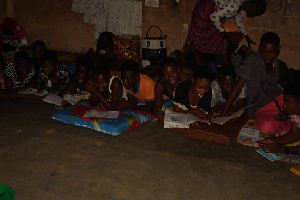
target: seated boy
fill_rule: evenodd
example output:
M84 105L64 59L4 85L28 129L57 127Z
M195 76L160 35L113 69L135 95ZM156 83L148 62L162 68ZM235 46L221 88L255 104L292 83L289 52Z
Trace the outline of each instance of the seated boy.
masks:
M284 101L283 108L287 115L289 115L291 126L290 130L285 134L282 136L275 138L277 137L271 137L264 139L260 145L260 149L261 147L265 152L270 153L275 152L285 154L300 154L300 146L296 146L287 145L297 142L297 144L300 140L300 92L299 88L300 82L298 81L292 84L287 86L284 90Z
M39 92L43 91L45 89L49 92L61 96L65 88L69 81L70 77L70 73L64 66L59 63L57 56L55 52L51 50L46 50L48 51L45 51L42 57L42 66L38 82L40 84L39 88Z
M4 71L4 77L5 81L6 89L8 93L22 89L31 88L35 87L35 83L33 77L35 73L34 67L30 64L29 60L30 58L28 54L23 51L19 51L15 53L14 58L14 63L10 62L9 62Z
M126 89L127 95L128 97L127 108L144 111L153 112L155 97L155 81L146 75L140 74L139 71L139 64L135 61L131 60L127 60L122 66L121 71L121 78ZM146 105L138 105L137 99L138 100Z
M212 100L211 106L213 107L215 111L219 112L225 104L228 98L233 91L235 87L236 83L236 76L234 67L229 65L223 65L218 69L217 78L216 80L213 80L211 86L213 91ZM245 84L241 92L232 105L236 108L232 108L229 110L233 111L233 112L242 108L246 105L246 93L247 91L246 86Z
M227 100L221 115L226 115L229 109L241 92L244 86L247 85L247 104L254 104L254 106L250 107L248 111L250 118L254 118L257 111L282 93L282 89L286 84L286 76L288 71L287 67L283 61L276 59L280 51L280 39L277 33L269 32L264 34L261 38L259 51L248 56L245 61L244 66L236 69L236 73L239 77L236 85L233 91Z

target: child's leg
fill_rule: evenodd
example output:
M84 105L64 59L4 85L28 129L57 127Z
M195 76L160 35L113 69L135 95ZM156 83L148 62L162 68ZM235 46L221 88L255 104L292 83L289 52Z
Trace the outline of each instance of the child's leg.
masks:
M264 134L269 135L273 135L277 133L281 133L290 130L290 123L286 124L280 121L276 121L276 117L279 113L279 111L274 101L272 101L257 111L255 116L256 124L257 128ZM276 98L282 110L283 102L283 94Z

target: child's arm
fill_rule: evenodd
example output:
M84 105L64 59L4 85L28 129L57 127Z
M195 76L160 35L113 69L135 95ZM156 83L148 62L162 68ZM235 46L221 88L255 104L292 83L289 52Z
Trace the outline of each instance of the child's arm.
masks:
M222 112L222 116L226 115L229 109L232 105L235 100L238 96L242 90L247 81L245 78L241 77L240 77L234 89L234 90L229 97L226 102L224 108Z
M185 110L182 109L178 106L174 104L174 109L172 109L176 112L182 113L185 114L192 114L196 116L200 119L200 122L202 122L206 120L207 120L207 115L204 111L199 109Z
M279 144L290 144L295 142L300 141L300 129L298 128L296 123L294 122L292 122L291 125L291 129L287 133L280 137L274 138L272 138L273 141L278 143Z
M129 94L131 93L127 94L129 103L131 104L131 109L143 111L149 112L153 112L154 102L155 101L146 101L145 104L147 105L137 105L137 101L135 97L131 94Z
M161 110L163 103L163 96L164 88L162 84L158 83L156 83L155 86L155 98L154 109L155 107L154 111L156 115L161 113L163 111Z
M266 153L273 152L286 153L284 152L286 148L284 145L289 144L300 141L300 130L297 126L295 122L294 121L291 125L291 130L289 131L284 135L280 137L274 138L276 137L268 138L264 139L260 145L260 146ZM300 152L300 146L296 146L298 147L289 147L289 153L295 154L299 154Z
M123 85L121 81L117 78L114 78L111 84L111 100L110 100L112 105L113 105L122 98L123 94Z

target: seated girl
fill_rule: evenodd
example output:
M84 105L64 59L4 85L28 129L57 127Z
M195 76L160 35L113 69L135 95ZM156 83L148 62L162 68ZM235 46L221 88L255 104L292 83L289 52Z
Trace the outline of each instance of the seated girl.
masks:
M278 137L270 137L263 140L260 144L260 148L262 148L265 152L270 153L275 152L285 154L300 154L300 146L292 145L288 145L296 142L299 143L300 141L300 97L299 82L294 81L296 82L287 86L284 90L284 101L283 108L286 114L289 115L291 126L290 130L282 136ZM286 122L287 118L281 118L282 122Z
M123 109L122 104L123 101L127 101L127 98L126 93L121 80L118 77L114 76L110 79L109 78L109 69L107 66L99 65L101 66L96 66L93 71L92 80L87 82L86 87L87 91L91 93L91 105L94 107L100 107L102 106L110 110L118 110ZM118 106L117 107L116 102L118 102Z
M186 114L190 113L197 116L201 122L213 119L214 115L211 106L212 95L211 84L213 76L211 70L207 67L201 67L195 71L192 81L180 82L177 86L175 90L174 101L174 111Z
M69 81L70 77L70 72L64 66L59 63L57 56L55 52L51 50L46 50L48 51L45 51L42 57L42 66L38 82L40 84L38 92L42 92L45 88L47 91L57 95L61 95Z
M213 92L212 98L212 102L211 106L213 107L216 112L221 112L222 108L225 104L228 98L233 91L235 87L236 83L236 76L234 67L229 65L222 65L218 70L217 79L212 81L212 85L211 85ZM246 103L246 97L247 89L245 84L241 92L234 102L232 107L229 111L233 112L242 108L245 107Z
M70 80L65 89L63 93L63 97L67 94L75 95L78 99L85 100L89 98L89 95L86 88L86 85L91 78L91 76L92 62L88 59L84 57L82 57L77 60L75 74L71 76ZM63 100L62 105L63 106L64 106L68 104L68 102Z
M14 63L10 62L9 62L4 71L4 77L5 81L6 89L8 93L11 92L28 88L32 88L35 87L35 83L33 77L35 73L35 71L33 65L31 65L29 61L30 57L29 56L26 52L22 51L19 51L15 53L14 58Z
M157 81L155 85L155 113L156 115L163 112L162 111L163 100L168 99L173 99L173 95L175 88L179 81L179 76L177 64L174 58L168 57L170 58L167 58L161 63L162 75Z

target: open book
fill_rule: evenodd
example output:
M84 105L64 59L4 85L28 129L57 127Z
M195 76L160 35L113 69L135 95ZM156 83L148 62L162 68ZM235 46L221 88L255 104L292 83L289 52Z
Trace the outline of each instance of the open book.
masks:
M72 95L68 94L65 95L64 98L61 97L57 95L51 94L50 94L44 98L43 101L53 104L60 106L61 106L63 100L67 101L73 105L77 104L80 100L81 99L78 99Z
M213 120L210 122L215 123L220 125L224 125L223 124L231 119L239 117L243 114L245 110L246 110L255 104L250 104L252 105L249 105L239 110L232 114L233 115L227 116L217 117Z
M166 109L164 119L164 128L189 128L189 125L193 123L199 121L199 119L195 116L191 114L186 114L175 112L169 109ZM209 122L205 122L208 123L209 125Z

